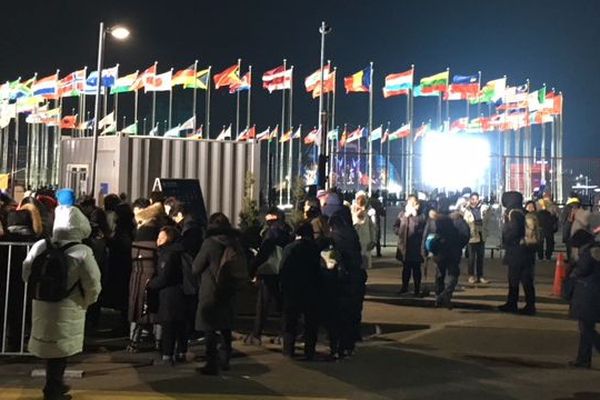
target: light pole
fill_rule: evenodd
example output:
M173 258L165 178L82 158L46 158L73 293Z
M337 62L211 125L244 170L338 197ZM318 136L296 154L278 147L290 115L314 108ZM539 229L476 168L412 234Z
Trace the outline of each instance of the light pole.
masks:
M320 84L319 109L319 125L320 131L319 154L317 176L317 189L325 189L327 179L326 174L327 155L328 151L327 146L327 115L323 108L324 84L325 75L324 72L325 48L325 35L331 31L331 27L326 25L325 21L323 21L319 29L321 36L321 43L320 66L321 75Z
M104 46L106 33L110 33L115 39L124 40L131 34L127 28L120 26L105 28L103 22L100 22L99 31L97 69L97 84L94 108L93 131L92 158L91 173L90 172L91 183L89 187L91 195L94 196L96 181L97 164L98 150L99 122L98 118L99 114L102 83L102 74L104 54Z

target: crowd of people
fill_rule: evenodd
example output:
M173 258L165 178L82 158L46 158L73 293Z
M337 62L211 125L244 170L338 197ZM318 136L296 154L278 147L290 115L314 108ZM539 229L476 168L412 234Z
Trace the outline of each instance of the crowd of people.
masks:
M22 332L19 312L23 309L24 282L28 282L32 298L29 351L47 361L46 399L64 399L69 389L62 380L68 357L82 350L85 333L98 327L102 307L119 311L122 328L129 337L128 351L136 352L150 337L166 366L191 360L188 345L191 339L203 336L206 348L206 363L198 371L212 376L230 368L236 295L253 284L257 289L254 329L244 339L245 344L260 345L272 305L282 314L277 339L285 357L296 357L298 337L303 336L303 357L310 361L319 356L315 348L320 328L327 332L329 351L324 357L335 360L351 357L361 336L362 309L373 251L380 257L382 204L359 191L350 202L334 190L320 192L303 202L303 217L293 229L282 210L274 207L266 211L260 237L255 238L234 228L227 215L216 213L204 218L190 205L156 191L130 203L125 195L110 194L101 200L102 207L92 198L77 199L69 188L55 192L42 191L25 197L18 205L3 193L0 198L0 241L35 243L29 251L15 246L9 268L2 270L1 282L10 281L12 293L22 293L7 299L12 315L6 315L8 346L15 345ZM571 295L573 317L578 319L581 332L580 352L573 366L590 366L592 347L600 348L600 339L593 326L600 321L600 251L590 227L590 214L573 195L561 212L548 195L525 203L522 194L510 191L503 196L502 246L508 271L508 296L500 311L530 315L536 314L534 276L536 258L550 259L554 251L554 235L561 226L568 257L576 278ZM454 197L439 196L426 202L410 194L394 225L397 241L396 257L403 267L400 294L408 296L411 278L415 297L429 296L422 283L422 265L429 257L436 265L435 306L450 308L459 277L461 257L468 254L468 283L486 285L484 253L491 211L477 193ZM65 265L64 274L51 280L43 272L56 260ZM518 309L519 285L525 292L525 307ZM60 295L46 289L50 282L55 288L62 278Z

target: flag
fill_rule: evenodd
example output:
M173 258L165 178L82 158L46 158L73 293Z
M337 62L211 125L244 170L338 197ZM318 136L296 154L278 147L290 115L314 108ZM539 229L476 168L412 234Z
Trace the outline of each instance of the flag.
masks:
M403 138L410 136L410 123L406 123L408 124L403 125L397 130L392 132L388 132L385 138L387 142L388 141L391 141Z
M222 141L227 139L231 139L231 124L227 127L223 127L222 131L220 133L217 137L216 140L220 140Z
M239 69L239 65L235 64L219 73L214 75L213 80L214 80L215 88L218 89L222 87L228 87L232 85L240 82Z
M307 145L320 144L320 136L321 130L316 128L313 128L305 137L303 142Z
M60 124L60 128L63 129L76 129L77 125L77 115L67 115L62 117Z
M449 100L465 100L471 98L477 97L479 90L479 80L478 75L455 75L452 79L452 83L448 89L448 94Z
M111 88L110 93L115 94L127 92L134 90L134 86L138 78L138 71L130 74L123 77L119 77Z
M152 78L147 80L144 86L145 92L150 92L169 91L173 88L171 84L172 80L172 72L170 69L169 71L159 74L154 75Z
M349 133L346 139L346 143L350 143L354 141L362 139L365 135L366 131L366 129L359 126L357 129Z
M465 130L467 127L469 123L469 119L465 117L464 118L460 118L451 122L450 127L450 131L454 133Z
M292 137L292 139L300 139L301 137L301 125L299 125Z
M240 80L239 82L234 83L229 86L229 90L230 94L245 90L250 90L251 88L251 72L247 72Z
M256 136L256 140L258 141L269 140L270 138L270 127L267 128L267 129L261 132Z
M370 135L369 138L371 142L374 141L378 140L382 138L383 131L382 126L379 126L379 127L373 130Z
M203 138L203 125L201 124L199 128L194 131L190 133L185 137L189 138L199 139L197 140L199 140Z
M195 77L196 73L194 64L187 68L176 72L172 78L172 86L182 85L186 87L189 85L194 85L195 81Z
M138 124L139 123L135 122L131 124L124 128L123 128L121 132L124 133L133 135L137 135L138 131Z
M180 125L177 126L172 128L166 131L163 136L165 137L174 138L179 138L180 132Z
M546 99L544 103L544 107L547 112L551 115L562 115L563 105L563 94L556 94L552 92L546 95Z
M279 135L278 130L278 124L273 131L272 130L269 136L269 142L273 140L273 139L277 140Z
M116 122L114 122L106 126L106 127L101 133L100 131L100 135L105 135L111 133L116 133Z
M504 95L502 98L502 104L515 103L523 103L527 101L528 91L528 84L524 84L516 87L509 87L505 89Z
M48 109L42 108L33 112L26 117L26 123L33 124L44 124L52 126L58 126L60 123L60 115L61 111L60 108Z
M102 70L102 82L101 87L104 88L104 87L108 88L114 86L118 76L118 66ZM92 71L88 76L86 80L85 89L86 94L95 94L97 90L98 82L98 71Z
M423 92L422 90L422 86L420 85L416 85L415 87L414 85L413 96L416 97L422 97L439 96L440 94L441 93L436 91L428 92Z
M236 139L238 141L243 141L247 140L247 135L250 129L248 128L246 128L241 131Z
M290 129L282 135L280 139L280 143L284 143L291 140L293 132L291 129Z
M58 82L58 97L64 97L79 96L81 92L85 89L85 84L86 78L85 73L85 69L75 71L69 74Z
M350 76L344 78L344 85L346 93L355 92L369 92L372 82L372 72L370 66Z
M82 121L77 127L77 129L82 130L88 130L93 128L94 120L93 118L87 121Z
M415 141L419 138L424 137L426 133L430 130L431 127L429 122L426 124L422 124L419 128L415 130L415 135L414 139ZM410 126L408 129L410 130Z
M271 94L273 91L280 90L291 89L292 79L292 68L286 70L283 65L278 67L271 70L265 72L262 77L263 84L263 88L267 89Z
M544 86L543 88L530 93L527 97L527 104L529 111L538 111L542 109L544 105L546 96L546 89Z
M114 111L108 114L99 121L98 125L98 129L103 129L104 127L115 123L114 112Z
M8 81L1 85L0 86L0 102L8 101L10 97L10 84Z
M58 74L55 74L42 78L33 83L32 88L32 94L35 96L41 96L49 99L53 99L57 98L58 92Z
M329 73L325 76L325 80L323 82L323 92L326 93L335 92L336 80L336 72L335 70ZM319 83L312 92L313 99L319 97L321 93L321 86Z
M338 140L338 128L337 128L330 130L327 134L327 140Z
M400 95L404 95L408 94L408 91L413 89L414 69L409 70L404 72L387 75L385 79L385 85L383 89L384 98Z
M320 86L321 78L322 73L320 68L308 76L305 80L305 87L307 92L313 92L317 86ZM323 74L325 81L329 75L329 65L325 65L323 68Z
M506 78L501 78L486 82L484 86L479 92L477 96L470 100L471 104L484 103L489 103L496 102L501 99L504 95L506 88Z
M345 146L347 139L348 135L346 127L345 127L341 135L341 137L339 141L339 145L341 149L342 148Z
M149 131L148 135L151 136L158 136L159 125L158 123Z
M132 91L138 90L145 86L152 81L157 71L157 66L158 65L154 64L149 67L141 74L139 74L137 78L131 86Z
M192 83L184 84L184 89L193 88L205 90L206 90L209 84L210 69L207 69L209 68L196 72L196 78Z
M32 86L34 81L33 77L23 82L19 80L14 81L9 83L10 91L10 97L9 95L10 100L17 100L24 97L28 97L32 95Z
M423 93L432 92L442 92L447 90L449 78L449 72L447 69L446 71L426 77L422 78L420 81L421 89Z
M180 130L195 130L196 121L196 117L194 116L193 116L187 120L182 124L180 126Z
M251 128L247 129L245 137L245 140L254 140L256 137L256 128L254 124Z

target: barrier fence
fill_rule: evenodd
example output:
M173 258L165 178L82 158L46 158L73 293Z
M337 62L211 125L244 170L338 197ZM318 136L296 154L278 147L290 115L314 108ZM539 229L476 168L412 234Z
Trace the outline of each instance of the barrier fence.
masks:
M27 242L0 242L0 298L1 312L0 352L0 356L18 356L29 355L27 348L27 342L30 332L31 314L31 298L28 294L28 285L22 281L22 264L33 243Z

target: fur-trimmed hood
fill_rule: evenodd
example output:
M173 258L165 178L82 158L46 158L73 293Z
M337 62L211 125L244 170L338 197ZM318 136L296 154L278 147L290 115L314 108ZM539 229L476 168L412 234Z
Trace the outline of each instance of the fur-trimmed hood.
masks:
M144 225L157 218L166 217L165 209L162 203L156 202L145 208L137 211L135 214L135 219L138 226Z

